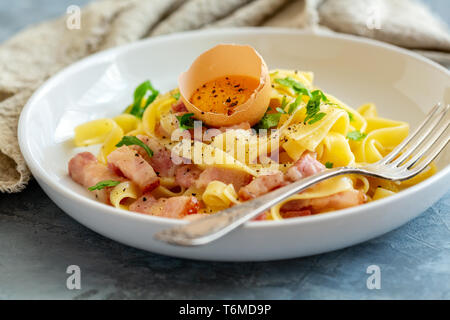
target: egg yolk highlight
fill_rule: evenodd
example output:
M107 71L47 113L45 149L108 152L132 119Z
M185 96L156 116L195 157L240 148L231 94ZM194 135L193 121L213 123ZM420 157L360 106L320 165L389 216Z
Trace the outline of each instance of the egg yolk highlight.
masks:
M201 110L205 112L219 113L231 115L236 107L246 102L259 86L261 80L249 76L232 75L221 77L203 84L201 87L196 89L190 100L191 103Z

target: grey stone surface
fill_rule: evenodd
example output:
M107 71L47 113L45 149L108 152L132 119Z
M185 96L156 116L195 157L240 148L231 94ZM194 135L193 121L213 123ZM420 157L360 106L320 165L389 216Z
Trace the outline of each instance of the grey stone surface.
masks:
M399 229L378 238L353 247L325 254L304 258L272 262L252 263L227 263L201 262L167 257L127 247L99 235L77 223L52 203L34 180L24 192L12 195L0 194L0 299L103 299L107 298L146 299L183 298L237 299L450 299L450 193L417 218ZM57 0L21 0L12 2L0 2L0 42L24 26L63 13L68 5L85 3L89 1ZM366 267L374 264L381 267L381 290L368 290L366 286ZM66 268L70 265L78 265L81 269L81 290L67 290L66 285ZM450 10L449 1L429 0L430 4L435 5L448 21Z

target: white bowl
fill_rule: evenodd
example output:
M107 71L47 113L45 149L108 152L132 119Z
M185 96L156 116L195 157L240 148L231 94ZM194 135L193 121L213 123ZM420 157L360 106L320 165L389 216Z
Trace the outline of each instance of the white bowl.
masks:
M199 54L219 43L235 43L252 45L261 53L270 68L283 68L309 70L315 73L316 84L354 107L367 102L376 102L381 115L395 119L408 121L414 127L437 101L450 102L450 73L438 65L411 52L379 42L345 35L316 35L294 30L262 28L244 28L190 32L149 39L96 54L70 66L47 81L29 100L21 115L18 134L21 150L31 171L43 189L55 203L76 220L100 234L128 245L154 252L173 256L207 260L240 261L272 260L312 255L353 245L383 234L400 226L420 214L447 192L450 174L450 148L445 149L438 162L440 171L429 179L392 197L357 207L320 215L278 221L248 222L242 228L211 244L199 247L176 247L152 239L155 232L184 222L119 210L95 201L86 190L72 181L67 175L67 162L76 152L71 141L74 127L89 120L119 114L131 100L134 87L145 79L150 79L156 87L164 91L175 87L177 76L186 69Z

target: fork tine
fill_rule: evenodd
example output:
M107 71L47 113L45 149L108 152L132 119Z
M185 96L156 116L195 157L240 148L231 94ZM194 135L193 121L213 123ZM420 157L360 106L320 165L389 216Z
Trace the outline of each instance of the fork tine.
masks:
M409 169L416 164L419 159L420 159L432 149L441 138L444 142L448 137L448 132L446 135L446 131L450 124L450 119L444 119L444 121L440 121L438 125L438 129L433 131L434 132L428 136L426 142L417 147L414 151L414 155L407 162L400 166L400 168L405 168Z
M426 127L428 127L428 125L431 119L433 119L434 115L441 109L441 103L437 103L428 114L425 119L414 132L410 135L401 143L395 148L385 157L378 163L383 164L385 164L391 161L398 156L403 149L416 137L417 137L420 132Z
M415 139L408 144L406 148L398 157L398 158L393 160L389 165L398 166L411 156L417 149L432 133L435 129L440 127L439 125L442 119L444 119L450 108L450 105L447 105L446 107L438 111L437 116L433 116L430 121L428 125L424 126L420 133Z
M450 132L444 132L434 144L433 144L431 149L427 152L426 156L418 160L420 161L417 166L412 168L411 170L407 170L408 174L402 181L413 177L421 172L439 155L442 150L446 147L450 140Z

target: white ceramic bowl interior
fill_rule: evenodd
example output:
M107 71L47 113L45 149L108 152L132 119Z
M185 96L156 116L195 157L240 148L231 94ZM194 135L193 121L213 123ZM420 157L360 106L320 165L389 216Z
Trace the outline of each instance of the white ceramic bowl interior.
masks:
M74 64L48 80L31 98L22 113L19 125L19 138L21 150L35 178L53 201L76 220L99 233L120 242L150 251L174 256L198 259L231 261L270 260L310 255L346 247L380 235L400 226L421 213L448 191L450 148L445 149L438 161L439 173L426 181L392 197L357 207L321 215L278 221L251 222L214 243L199 247L176 247L152 239L154 232L183 222L118 210L95 201L87 191L72 181L67 174L67 161L81 149L75 149L72 140L74 127L89 120L117 115L130 103L135 86L147 78L163 92L175 87L178 74L187 69L199 54L219 43L249 44L256 48L271 68L284 68L314 71L316 85L354 107L367 102L375 102L382 116L409 122L414 128L436 102L450 103L450 75L447 70L421 57L401 49L377 42L349 36L314 35L294 30L255 28L199 31L173 35L150 39L102 52Z

